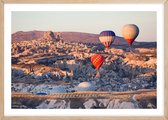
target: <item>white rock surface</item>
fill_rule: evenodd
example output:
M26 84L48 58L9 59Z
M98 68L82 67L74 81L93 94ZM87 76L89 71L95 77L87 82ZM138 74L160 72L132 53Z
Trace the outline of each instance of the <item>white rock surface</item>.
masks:
M126 101L122 102L118 99L116 99L111 101L110 101L107 107L109 109L134 109L137 107L131 102L124 102Z
M66 89L64 86L56 86L52 88L49 92L50 94L59 93L66 93L67 90Z
M110 99L97 99L98 103L99 103L99 107L105 107L106 108L110 101Z
M40 105L35 108L40 109L45 109L43 108L48 109L64 109L68 108L66 109L70 108L70 102L66 102L65 100L45 100L45 101L40 104Z
M97 107L96 101L92 99L90 99L83 104L84 105L86 109L90 109L94 107Z

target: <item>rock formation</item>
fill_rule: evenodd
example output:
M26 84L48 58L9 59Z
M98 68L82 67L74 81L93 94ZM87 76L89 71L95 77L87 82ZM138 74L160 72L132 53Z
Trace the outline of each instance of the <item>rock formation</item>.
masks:
M83 89L86 91L109 92L113 92L134 91L142 89L157 89L157 74L156 69L157 65L156 52L157 49L155 47L151 48L136 48L134 54L128 51L120 46L116 48L109 48L109 50L105 52L98 44L86 44L74 42L52 42L58 40L57 38L61 39L62 33L59 37L57 36L55 37L53 32L45 32L42 39L27 41L21 41L12 43L12 91L20 93L20 92L43 95L50 95L50 93L66 92L71 93L78 91L76 88L80 83L86 82L91 83L94 87L94 89ZM135 104L130 101L122 101L120 104L119 100L108 100L104 103L96 101L99 99L93 100L94 99L88 100L82 100L82 103L79 103L81 108L100 108L100 106L103 108L137 108L136 104ZM90 61L90 57L96 52L100 53L105 57L105 61L102 66L99 70L99 75L97 75L97 72L92 65ZM76 100L66 101L57 100L53 101L49 101L51 108L68 108L75 105L74 104ZM47 105L45 100L33 108L42 108ZM152 108L153 106L157 107L155 103L150 103L148 106ZM24 104L25 105L21 107L26 107L28 105ZM147 108L147 102L144 108ZM61 88L58 86L63 86Z

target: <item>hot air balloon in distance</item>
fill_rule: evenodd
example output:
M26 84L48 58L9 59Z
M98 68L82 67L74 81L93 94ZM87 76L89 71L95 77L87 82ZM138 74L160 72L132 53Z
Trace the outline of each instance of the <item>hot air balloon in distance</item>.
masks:
M139 29L137 25L133 24L127 24L123 27L122 32L122 34L124 38L128 43L130 45L130 47L138 35L139 33Z
M77 91L95 91L96 89L96 87L92 84L89 82L81 82L76 88Z
M99 36L99 39L102 44L107 48L109 48L113 42L115 38L115 33L112 31L102 31Z
M95 68L95 69L99 70L99 69L102 65L104 61L105 60L103 56L99 54L95 54L91 56L91 62Z

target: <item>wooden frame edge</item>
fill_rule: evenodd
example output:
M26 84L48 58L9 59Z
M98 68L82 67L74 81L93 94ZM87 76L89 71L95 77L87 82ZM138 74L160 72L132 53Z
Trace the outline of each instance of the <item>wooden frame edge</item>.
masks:
M134 3L144 3L148 4L155 3L163 3L167 0L124 0L126 1L122 0L124 1L120 0L2 0L6 3L10 3L13 4L11 3L22 4L32 4L30 3L36 4L40 3L45 4L51 4L49 3L54 4L54 3L61 4L66 4L64 3L69 4L111 4L109 3L118 4L123 4L128 3L126 4L131 3L131 4Z
M166 117L146 117L142 116L144 117L141 116L137 117L139 116L135 117L126 117L124 116L120 117L116 117L100 116L73 116L63 117L57 116L59 117L5 117L5 119L3 120L48 120L46 119L53 120L96 120L94 119L99 120L168 120L166 119L164 118Z
M165 50L164 55L164 73L165 73L164 79L165 83L164 96L164 106L165 104L164 109L164 116L166 120L168 120L168 101L165 100L168 100L168 84L167 80L168 78L168 74L166 74L168 72L167 67L168 69L168 60L167 62L168 58L168 54L166 48L168 44L168 33L167 35L168 27L168 0L166 0L164 3L164 52Z
M1 17L0 24L0 52L1 50L0 55L0 75L1 79L0 82L1 80L0 85L0 95L2 96L0 100L0 120L3 119L4 115L4 111L3 107L4 109L4 103L3 105L4 101L4 98L3 100L4 96L4 69L3 71L4 65L4 59L3 61L4 55L4 2L1 0L0 3L0 19Z

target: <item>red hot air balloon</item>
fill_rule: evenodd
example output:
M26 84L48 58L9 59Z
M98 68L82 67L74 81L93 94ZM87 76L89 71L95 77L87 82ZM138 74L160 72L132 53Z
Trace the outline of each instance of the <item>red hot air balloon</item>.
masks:
M91 56L91 61L94 67L98 70L99 70L99 69L102 65L104 61L104 57L102 55L98 54L95 54Z
M103 45L107 48L111 47L110 46L113 42L115 38L115 33L112 31L102 31L99 36L99 39L102 44L105 44Z
M128 24L124 26L122 30L122 34L124 38L128 43L129 45L133 45L132 44L138 35L139 33L139 28L134 24Z

